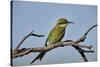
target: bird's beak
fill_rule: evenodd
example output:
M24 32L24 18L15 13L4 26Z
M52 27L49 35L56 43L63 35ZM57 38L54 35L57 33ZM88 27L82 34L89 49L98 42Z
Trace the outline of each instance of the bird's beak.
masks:
M74 22L70 21L67 22L70 24L74 24Z

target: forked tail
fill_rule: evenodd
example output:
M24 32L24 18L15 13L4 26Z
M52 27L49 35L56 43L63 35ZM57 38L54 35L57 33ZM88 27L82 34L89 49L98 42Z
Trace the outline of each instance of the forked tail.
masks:
M41 52L31 63L31 64L37 60L40 59L40 61L41 61L46 52Z

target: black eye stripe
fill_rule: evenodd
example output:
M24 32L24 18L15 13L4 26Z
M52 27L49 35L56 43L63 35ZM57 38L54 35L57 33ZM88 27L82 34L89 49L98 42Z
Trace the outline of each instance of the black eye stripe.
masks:
M66 24L64 23L58 23L61 24Z

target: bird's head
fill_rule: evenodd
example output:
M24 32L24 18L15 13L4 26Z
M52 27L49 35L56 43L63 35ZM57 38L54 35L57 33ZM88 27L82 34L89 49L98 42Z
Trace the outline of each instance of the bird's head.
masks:
M61 18L57 20L57 25L62 26L60 27L65 27L69 24L74 22L71 22L64 18Z

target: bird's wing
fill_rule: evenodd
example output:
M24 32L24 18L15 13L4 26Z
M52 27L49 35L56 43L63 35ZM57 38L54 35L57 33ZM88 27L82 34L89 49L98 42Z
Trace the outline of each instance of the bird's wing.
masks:
M63 38L65 34L65 31L63 31L57 36L59 37L55 38L55 42L54 43L60 42Z
M57 32L53 30L52 29L52 33L49 34L49 36L46 41L45 46L46 46L50 44L60 42L63 38L65 33L65 29L62 29L64 30L59 30L61 31ZM49 41L49 44L48 43Z

